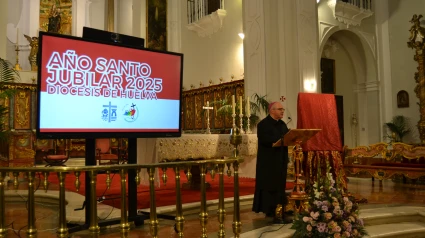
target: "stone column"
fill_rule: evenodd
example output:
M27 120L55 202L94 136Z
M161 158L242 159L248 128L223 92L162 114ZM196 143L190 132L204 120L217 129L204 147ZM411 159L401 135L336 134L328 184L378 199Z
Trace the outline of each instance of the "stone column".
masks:
M261 95L266 95L266 83L265 60L265 38L264 13L263 8L264 2L261 0L245 0L243 3L243 30L245 35L244 42L244 65L245 95L250 96L254 93L257 93Z
M244 42L245 93L249 96L255 93L266 95L268 100L273 101L279 100L282 95L286 98L284 105L287 109L286 115L293 119L289 127L296 128L296 107L298 92L306 91L304 85L311 92L317 92L317 81L319 76L318 33L317 7L316 0L304 0L292 1L270 0L266 1L258 0L244 0L243 5L243 20L245 37ZM289 121L285 117L284 121Z
M7 39L7 29L8 5L8 1L0 1L0 58L5 59L6 59Z
M382 125L386 122L390 122L392 120L393 112L393 106L392 87L391 60L389 34L389 18L388 1L373 1L374 6L376 27L377 57L377 73L378 79L380 83L381 94L379 100L381 107L381 118L380 125ZM380 137L381 138L385 137L384 136L383 130L381 130Z
M133 33L133 1L131 0L121 0L116 3L118 3L117 10L117 29L115 29L115 33L116 32L127 35L132 35Z
M177 52L181 52L182 48L181 44L182 12L183 11L181 2L179 1L168 1L167 4L167 29L168 27L167 34L167 50L170 51Z
M138 37L144 38L146 41L146 0L133 0L133 26L132 24L133 30L133 36ZM145 44L146 46L146 42L145 40Z

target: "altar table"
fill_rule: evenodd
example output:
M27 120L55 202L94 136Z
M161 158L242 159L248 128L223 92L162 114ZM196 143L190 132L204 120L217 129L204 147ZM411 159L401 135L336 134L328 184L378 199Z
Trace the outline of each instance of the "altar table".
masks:
M234 146L230 142L230 134L182 134L182 137L170 138L139 138L137 142L137 160L138 164L146 164L157 163L167 161L198 159L218 159L231 157L233 152ZM257 149L257 134L242 134L242 142L238 147L239 155L244 158L244 162L240 165L239 170L240 177L244 177L255 178L256 157ZM147 184L149 180L146 171L141 172L141 181L143 184ZM159 176L157 171L155 181L156 185L159 186Z

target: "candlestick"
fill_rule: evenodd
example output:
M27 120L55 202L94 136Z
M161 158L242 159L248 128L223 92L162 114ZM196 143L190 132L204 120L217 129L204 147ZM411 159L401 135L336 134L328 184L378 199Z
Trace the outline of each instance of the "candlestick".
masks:
M232 114L236 114L235 111L235 97L236 96L232 95Z
M207 123L207 127L206 134L211 134L210 129L209 111L210 110L214 110L212 109L214 108L209 106L209 101L207 101L206 104L206 106L203 106L203 109L208 111L206 111Z
M244 132L243 127L243 114L239 114L240 122L240 132L243 133Z
M19 45L19 28L17 28L17 32L16 45Z
M242 96L239 96L239 114L242 115L243 115L242 99Z
M249 97L247 97L246 104L246 114L248 115L252 114L250 112L250 104Z
M236 124L235 119L236 115L235 110L235 97L236 96L232 95L232 127L234 131L236 128Z
M250 118L251 114L250 109L250 104L249 97L247 97L246 104L246 109L247 123L247 127L246 134L251 134L252 132L250 128Z
M22 70L22 69L19 63L19 50L20 52L19 46L17 43L15 47L16 55L16 62L14 68L14 69L18 71Z

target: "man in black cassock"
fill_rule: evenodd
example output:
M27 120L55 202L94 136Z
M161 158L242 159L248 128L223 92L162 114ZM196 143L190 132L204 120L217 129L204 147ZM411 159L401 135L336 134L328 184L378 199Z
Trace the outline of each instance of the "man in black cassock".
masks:
M287 170L287 166L289 161L288 154L288 150L287 146L276 147L272 147L273 144L283 137L289 130L285 122L282 121L285 110L280 102L274 102L269 104L269 115L258 123L257 127L258 147L256 169L256 181L254 198L252 210L257 213L261 212L265 213L267 217L275 217L275 211L278 204L280 204L284 208L287 202L285 191Z

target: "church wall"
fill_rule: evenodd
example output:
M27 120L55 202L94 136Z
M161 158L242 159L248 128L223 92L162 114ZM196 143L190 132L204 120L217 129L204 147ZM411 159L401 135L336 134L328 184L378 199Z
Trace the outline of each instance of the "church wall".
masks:
M220 83L218 78L222 77L225 82L231 81L231 75L234 75L234 80L243 79L243 41L238 35L242 30L242 0L233 0L225 2L225 8L227 15L224 19L222 28L215 33L208 37L199 37L196 32L191 31L186 27L188 22L187 17L187 1L181 1L182 12L181 17L182 26L181 33L181 48L184 55L184 75L183 86L189 90L191 83L198 89L201 81L206 87L210 79L216 84Z
M403 115L407 117L411 120L411 125L414 132L411 136L406 137L406 142L419 142L419 136L416 125L419 120L419 109L416 103L419 101L414 92L414 89L416 85L414 78L414 73L417 72L417 62L413 59L415 52L414 50L407 47L407 43L409 35L409 30L411 26L410 20L414 14L425 14L425 1L419 0L410 0L408 1L394 0L389 2L389 26L390 44L391 66L392 71L391 75L392 79L392 89L393 115ZM398 108L396 99L397 92L401 90L406 90L409 95L409 108Z
M348 53L343 47L336 51L330 58L335 60L335 77L336 95L343 95L344 121L344 144L350 147L354 146L354 129L351 125L351 117L353 113L357 113L356 110L357 109L355 92L353 90L355 87L356 82L355 71L352 62ZM358 139L358 132L357 137Z

